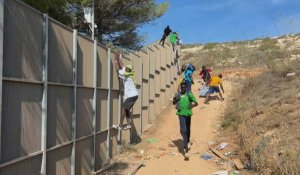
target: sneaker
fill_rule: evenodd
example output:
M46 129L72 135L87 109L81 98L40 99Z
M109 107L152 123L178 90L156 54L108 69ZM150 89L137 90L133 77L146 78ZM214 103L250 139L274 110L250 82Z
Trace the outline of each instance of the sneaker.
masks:
M112 128L116 129L121 130L123 129L121 125L112 125Z
M189 142L187 146L188 150L190 150L192 145L190 142Z
M185 152L184 156L185 160L189 160L189 153L187 152Z
M123 129L125 130L126 129L131 129L131 125L130 124L126 125Z

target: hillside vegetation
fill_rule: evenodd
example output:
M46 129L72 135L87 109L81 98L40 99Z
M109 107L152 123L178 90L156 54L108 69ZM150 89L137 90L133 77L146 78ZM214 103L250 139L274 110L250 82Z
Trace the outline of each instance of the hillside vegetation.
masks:
M227 99L229 104L223 117L222 126L223 135L233 139L239 148L239 157L244 163L248 162L249 169L251 174L276 174L293 175L300 174L300 76L300 34L271 38L267 38L255 40L239 42L221 43L213 43L202 45L191 45L182 47L182 59L184 63L189 62L195 64L197 68L206 65L213 68L218 71L225 73L231 70L240 70L230 77L225 77L225 81L230 80L235 86L230 99ZM252 70L255 76L241 76L241 70ZM254 73L261 70L256 74Z

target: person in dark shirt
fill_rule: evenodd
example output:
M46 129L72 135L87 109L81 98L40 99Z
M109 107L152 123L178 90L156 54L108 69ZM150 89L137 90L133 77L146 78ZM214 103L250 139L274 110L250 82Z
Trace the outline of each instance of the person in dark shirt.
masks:
M212 69L211 68L207 68L204 64L202 67L202 69L199 74L200 76L203 80L206 86L207 85L209 84L209 81L211 78L210 72L212 72Z
M172 31L169 26L168 24L167 26L164 30L164 33L159 43L160 44L163 46L164 46L164 43L166 38Z

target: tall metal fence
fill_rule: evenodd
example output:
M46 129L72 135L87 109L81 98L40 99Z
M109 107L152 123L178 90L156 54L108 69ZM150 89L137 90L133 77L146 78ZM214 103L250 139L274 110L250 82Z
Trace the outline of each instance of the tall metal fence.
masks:
M110 126L119 123L121 113L122 97L122 86L119 80L117 72L113 65L113 60L116 54L114 50L83 36L45 15L18 1L12 0L0 0L0 113L0 175L33 175L37 174L60 175L85 175L100 169L110 157L118 156L118 146L120 139L129 140L139 136L148 127L150 123L165 105L177 89L176 80L178 69L172 46L167 42L164 48L156 43L144 48L140 51L123 55L123 62L133 64L135 71L135 80L139 95L138 100L134 106L132 115L134 127L130 130L126 130L119 133Z

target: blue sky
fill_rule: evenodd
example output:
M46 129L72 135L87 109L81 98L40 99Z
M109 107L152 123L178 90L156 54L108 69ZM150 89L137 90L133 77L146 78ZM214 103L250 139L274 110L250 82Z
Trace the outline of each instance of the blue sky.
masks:
M300 32L300 0L169 0L170 6L167 12L160 18L150 24L148 24L139 29L139 31L145 38L145 45L149 44L161 38L165 26L169 25L173 31L179 32L180 36L185 45L186 44L216 42L221 42L246 40L264 37L271 37ZM159 3L166 0L155 0Z

